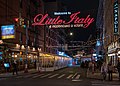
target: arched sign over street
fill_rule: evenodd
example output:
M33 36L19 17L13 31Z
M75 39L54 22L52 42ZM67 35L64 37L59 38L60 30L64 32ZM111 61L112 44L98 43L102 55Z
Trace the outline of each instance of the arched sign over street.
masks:
M48 15L50 14L44 14L46 15L40 14L36 15L34 19L34 23L31 25L40 25L40 26L44 25L48 25L49 28L63 28L76 27L80 27L87 28L90 24L94 22L94 18L90 17L90 15L88 15L85 17L79 17L80 12L75 12L77 13L72 13L72 14L67 16L69 16L69 19L65 20L66 19L61 19L61 16L56 16L58 17L52 18Z

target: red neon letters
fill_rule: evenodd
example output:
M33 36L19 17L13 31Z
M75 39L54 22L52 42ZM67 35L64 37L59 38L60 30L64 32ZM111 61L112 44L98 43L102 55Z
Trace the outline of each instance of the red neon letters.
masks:
M34 22L32 25L63 25L61 24L65 25L73 23L76 24L83 24L83 28L87 28L94 20L94 18L90 18L90 15L87 15L87 17L83 18L78 17L78 14L80 14L80 12L75 12L77 13L74 13L70 15L70 19L68 21L61 19L60 20L60 16L58 16L55 18L50 18L48 14L42 15L43 14L38 14L36 17L35 15Z

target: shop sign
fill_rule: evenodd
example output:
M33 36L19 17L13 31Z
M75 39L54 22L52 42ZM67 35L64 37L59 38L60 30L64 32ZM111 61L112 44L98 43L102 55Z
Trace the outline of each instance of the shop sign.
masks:
M2 35L2 39L6 39L15 38L15 30L14 25L5 25L1 26Z
M113 11L114 15L114 34L118 34L119 33L118 28L118 1L117 0L114 2L114 6L112 7L114 7Z
M119 46L118 42L114 42L112 43L108 46L108 50L110 53L110 51L115 49L119 47Z
M67 16L70 18L66 19L68 20L62 19L60 15L53 18L50 17L49 14L44 14L46 15L40 14L36 15L34 19L34 23L31 25L41 25L39 26L47 25L49 29L50 28L65 28L74 27L78 27L87 28L90 24L94 22L94 18L90 17L90 15L88 15L85 17L79 17L80 12L75 12L77 13L72 13L72 14Z

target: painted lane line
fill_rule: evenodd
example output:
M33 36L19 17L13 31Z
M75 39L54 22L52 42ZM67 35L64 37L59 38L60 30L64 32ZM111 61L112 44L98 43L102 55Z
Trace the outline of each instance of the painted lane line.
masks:
M55 74L49 77L47 78L52 78L60 74Z
M34 78L32 79L37 78L41 76L45 74L41 74L39 75L31 77Z
M80 77L80 75L77 75L75 79L79 79Z
M65 74L62 74L62 75L57 78L61 78L65 76Z
M72 78L73 79L77 74L78 73L75 73Z
M28 78L32 76L39 75L37 74L34 74L30 75L24 76L24 78Z
M72 77L73 75L74 74L70 74L67 78L68 79Z
M72 81L76 82L79 81L83 81L81 80L73 80Z
M44 78L50 75L51 75L51 73L46 75L40 77L40 78Z

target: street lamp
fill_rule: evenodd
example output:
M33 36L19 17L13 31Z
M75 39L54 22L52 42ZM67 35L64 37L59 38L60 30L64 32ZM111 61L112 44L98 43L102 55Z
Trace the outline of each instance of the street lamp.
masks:
M70 36L74 35L72 34L74 33L70 32Z

